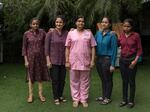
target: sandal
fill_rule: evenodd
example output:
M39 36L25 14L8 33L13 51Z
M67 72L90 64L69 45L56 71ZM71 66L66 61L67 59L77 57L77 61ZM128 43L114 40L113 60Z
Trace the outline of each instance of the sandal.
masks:
M82 102L83 107L86 107L84 108L88 107L88 103L86 102Z
M61 97L59 98L61 102L66 102L67 100L63 97Z
M103 101L104 100L103 97L98 97L94 100L99 101Z
M59 99L55 99L57 100L54 100L55 105L60 105L60 103Z
M123 107L123 106L127 105L127 102L123 101L119 104L119 107Z
M46 100L44 96L43 95L39 95L39 98L41 102L45 102Z
M130 102L129 102L127 106L129 108L133 108L134 107L134 103Z
M99 102L103 105L106 105L110 103L111 103L111 99L105 99L101 102Z
M78 101L74 101L73 103L73 107L78 107L79 103Z
M33 101L33 96L29 96L27 100L28 103L32 103Z

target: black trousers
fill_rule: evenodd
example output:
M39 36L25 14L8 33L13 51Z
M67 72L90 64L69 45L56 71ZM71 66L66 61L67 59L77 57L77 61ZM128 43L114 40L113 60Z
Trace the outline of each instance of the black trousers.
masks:
M96 65L97 71L99 75L102 82L102 96L103 98L107 98L110 99L111 97L113 85L113 73L111 72L110 71L111 60L110 57L106 56L101 56L103 57L98 57L97 60Z
M65 65L52 65L52 68L50 69L50 73L52 81L52 85L53 95L54 99L60 99L58 98L62 97L65 84L66 70Z
M119 61L120 66L120 70L122 79L122 83L123 89L122 87L123 97L123 101L128 102L134 102L135 93L136 85L135 81L137 69L137 65L132 69L129 68L129 66L131 62L131 61L130 59L120 58L120 63ZM128 86L130 86L130 95L128 100L128 98Z

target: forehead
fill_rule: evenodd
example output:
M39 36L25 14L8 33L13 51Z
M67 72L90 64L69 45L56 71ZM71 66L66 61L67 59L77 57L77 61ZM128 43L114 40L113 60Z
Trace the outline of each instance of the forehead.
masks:
M58 17L57 19L56 17L56 21L63 21L63 19Z
M103 17L102 22L109 22L108 18L104 18Z
M31 24L39 24L39 20L33 19L35 20L32 20Z
M77 21L84 21L84 18L78 18Z
M123 25L123 26L127 27L125 26L130 27L131 27L130 23L128 22L124 22Z

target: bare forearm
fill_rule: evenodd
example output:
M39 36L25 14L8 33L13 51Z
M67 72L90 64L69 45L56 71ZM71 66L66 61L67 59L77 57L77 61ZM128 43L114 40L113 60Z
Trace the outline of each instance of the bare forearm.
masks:
M95 58L95 47L92 47L92 56L91 61L94 62Z
M69 60L70 48L68 47L66 47L65 54L66 62L69 62Z

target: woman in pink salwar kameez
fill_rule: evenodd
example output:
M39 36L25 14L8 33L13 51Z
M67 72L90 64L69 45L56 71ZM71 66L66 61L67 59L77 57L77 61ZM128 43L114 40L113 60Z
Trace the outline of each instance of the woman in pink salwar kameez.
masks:
M73 101L73 107L78 107L79 103L79 102L83 104L83 107L88 107L88 101L87 103L89 93L90 81L90 73L91 69L94 65L95 49L96 44L95 40L91 31L87 30L84 29L84 18L83 16L79 16L76 20L76 29L70 31L68 34L66 42L66 67L69 67L70 69L70 80L71 94Z

